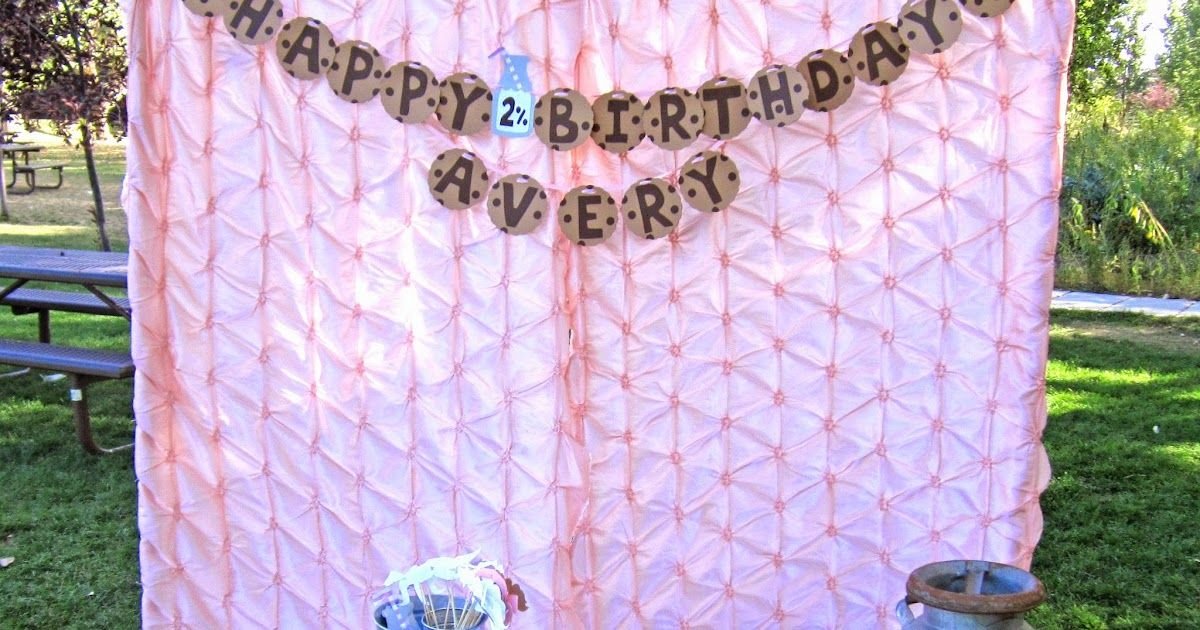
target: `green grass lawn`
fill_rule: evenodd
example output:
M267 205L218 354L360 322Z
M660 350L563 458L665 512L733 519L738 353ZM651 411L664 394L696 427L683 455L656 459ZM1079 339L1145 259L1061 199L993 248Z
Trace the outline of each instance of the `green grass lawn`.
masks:
M1200 628L1200 413L1200 320L1166 320L1135 316L1055 312L1048 383L1051 415L1045 437L1055 474L1043 501L1046 530L1033 567L1050 591L1050 601L1029 618L1043 630L1086 628ZM133 628L140 625L135 482L129 453L97 458L84 455L74 438L65 382L47 383L32 375L0 380L0 558L14 558L13 565L0 569L0 628L88 626L98 628ZM86 188L86 176L72 172L63 191L37 193L21 200L25 209L13 209L13 223L0 224L0 243L93 248L96 241L86 211L76 213L76 201L58 200ZM97 438L107 446L131 439L131 381L99 383L90 388ZM55 337L63 343L114 348L128 346L128 325L120 319L55 314ZM0 336L36 339L36 318L0 315ZM120 152L108 151L103 168L110 186L120 186ZM123 248L124 234L113 233ZM42 217L42 208L57 209Z
M74 436L66 381L44 382L38 374L0 379L0 559L12 557L12 565L0 570L0 628L92 627L117 629L138 627L140 587L137 558L136 489L130 452L98 458L85 455ZM96 249L99 242L91 213L93 203L82 152L66 146L52 136L26 133L21 138L47 146L36 159L68 162L62 189L8 196L10 220L0 224L0 244ZM132 380L97 383L88 388L96 438L103 447L129 443L132 432ZM57 313L52 316L55 339L63 343L110 349L129 348L129 324L118 318ZM124 146L109 142L96 148L113 249L126 250L128 239L119 193L124 173ZM0 336L37 341L37 322L35 316L13 317L0 308Z
M1050 417L1045 439L1055 474L1042 503L1046 518L1044 535L1035 558L1034 572L1044 580L1051 595L1049 604L1031 617L1038 628L1200 628L1200 403L1200 319L1152 319L1145 316L1055 312L1048 375Z
M67 145L54 136L42 133L25 132L18 135L18 140L32 142L45 147L31 161L66 162L63 187L56 190L38 190L28 195L8 195L9 222L0 224L0 241L10 242L9 235L21 237L42 235L27 242L33 244L96 249L99 242L92 212L94 205L83 152ZM96 145L95 152L109 236L114 250L122 251L127 248L127 226L120 200L120 193L125 170L124 143L103 142ZM3 163L5 184L11 176L11 167L6 155ZM39 176L39 181L52 184L55 177L44 170ZM17 188L24 188L23 181Z
M0 628L27 628L74 627L84 618L95 628L137 628L140 590L137 560L136 496L132 460L129 452L99 458L85 455L75 438L66 381L46 383L35 374L0 379L0 556L13 558L13 565L0 570ZM131 380L102 382L88 387L96 440L105 447L131 442ZM113 349L128 346L128 323L118 318L54 313L52 317L55 338L63 343ZM17 317L0 316L0 336L37 340L36 316Z

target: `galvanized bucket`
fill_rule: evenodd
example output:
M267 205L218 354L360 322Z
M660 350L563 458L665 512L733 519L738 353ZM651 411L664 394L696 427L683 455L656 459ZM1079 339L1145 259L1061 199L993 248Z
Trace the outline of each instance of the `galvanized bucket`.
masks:
M1035 576L1017 567L984 561L955 560L925 565L912 573L907 582L907 597L898 603L896 612L904 630L1034 630L1024 619L1024 614L1044 601L1046 597L1044 586ZM910 606L917 603L925 605L924 615L915 618Z

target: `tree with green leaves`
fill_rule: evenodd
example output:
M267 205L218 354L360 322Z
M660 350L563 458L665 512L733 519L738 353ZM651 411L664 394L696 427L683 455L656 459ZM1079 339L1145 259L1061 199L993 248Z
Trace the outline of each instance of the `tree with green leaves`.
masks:
M109 111L125 91L127 57L120 9L117 0L3 0L0 4L0 117L14 111L26 119L50 119L64 140L78 143L83 148L94 202L93 215L99 234L100 245L106 251L111 248L106 228L104 205L94 158L94 141L104 128Z
M1200 110L1200 0L1175 0L1168 15L1165 36L1166 51L1158 60L1158 71L1164 82L1175 89L1179 97L1180 104L1192 110Z
M1138 24L1144 10L1144 0L1078 0L1073 54L1069 70L1070 97L1076 102L1085 105L1104 95L1113 95L1126 102L1146 86L1146 78L1140 67L1143 43Z

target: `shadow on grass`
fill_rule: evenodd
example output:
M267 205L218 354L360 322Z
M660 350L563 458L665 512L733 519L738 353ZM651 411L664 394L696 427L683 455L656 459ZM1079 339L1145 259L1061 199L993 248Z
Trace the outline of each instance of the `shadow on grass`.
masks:
M1200 628L1200 531L1195 522L1200 507L1200 353L1193 341L1200 338L1200 324L1126 316L1056 313L1052 319L1051 362L1048 371L1050 414L1045 440L1054 468L1054 478L1042 501L1046 529L1033 566L1051 594L1050 603L1029 617L1038 628Z

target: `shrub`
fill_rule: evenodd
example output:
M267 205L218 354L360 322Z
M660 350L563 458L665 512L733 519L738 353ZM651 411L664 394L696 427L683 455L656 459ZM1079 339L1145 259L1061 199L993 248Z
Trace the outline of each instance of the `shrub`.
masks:
M1114 98L1099 99L1086 107L1072 107L1068 117L1065 162L1061 200L1058 286L1062 287L1138 293L1156 293L1200 297L1200 166L1200 117L1169 105L1169 98L1151 88L1144 96L1125 104Z

